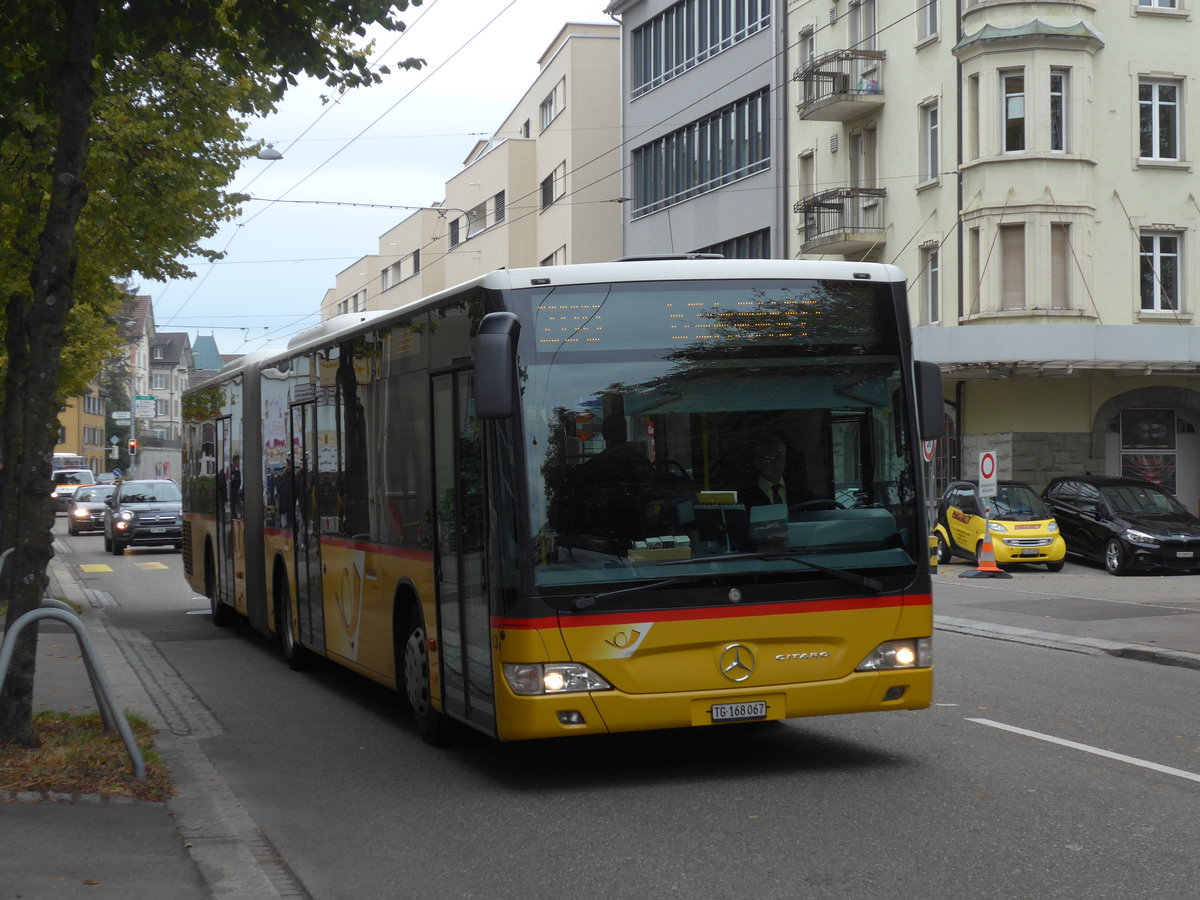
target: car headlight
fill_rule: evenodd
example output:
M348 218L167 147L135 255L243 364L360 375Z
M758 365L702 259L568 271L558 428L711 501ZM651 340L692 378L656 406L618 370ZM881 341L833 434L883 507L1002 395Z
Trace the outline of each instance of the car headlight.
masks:
M1047 526L1047 532L1054 533L1058 532L1059 528L1056 521L1051 521Z
M1152 544L1157 545L1162 539L1158 536L1134 529L1126 529L1124 533L1125 538L1132 542L1142 544Z
M84 519L89 518L90 514L86 508L76 507L73 511L72 515L76 518Z
M575 663L504 663L505 678L513 692L519 695L531 695L554 694L600 690L611 690L612 686L604 679L586 666Z
M878 671L930 667L932 663L932 638L920 638L916 639L884 642L877 647L856 667L856 671Z
M1007 533L1007 528L1001 524L993 521L994 522L990 522L988 526L989 530L995 533Z
M133 511L127 509L123 509L118 512L117 517L122 520L127 522L131 521L136 517Z

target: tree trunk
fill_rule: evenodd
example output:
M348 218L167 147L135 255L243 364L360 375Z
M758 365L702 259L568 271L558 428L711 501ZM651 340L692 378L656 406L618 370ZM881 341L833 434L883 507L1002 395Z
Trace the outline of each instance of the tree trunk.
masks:
M8 363L3 414L4 506L2 546L14 548L3 571L3 584L10 599L6 627L39 604L47 583L46 568L51 557L54 514L50 506L50 458L57 424L60 359L65 337L65 324L73 302L72 279L76 255L75 229L87 196L84 174L94 92L92 60L99 13L98 0L61 0L66 26L62 32L62 55L55 85L48 86L47 97L57 97L57 108L44 110L58 120L50 193L29 278L30 291L10 294L7 303L7 335ZM36 633L28 628L17 644L8 677L0 694L0 742L34 746L38 742L32 728Z

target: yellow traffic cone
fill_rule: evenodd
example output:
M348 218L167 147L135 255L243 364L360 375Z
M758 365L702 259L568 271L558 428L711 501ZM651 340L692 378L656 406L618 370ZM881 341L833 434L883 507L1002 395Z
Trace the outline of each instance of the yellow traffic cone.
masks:
M1011 574L1000 569L996 564L990 529L990 523L985 523L985 531L977 561L976 569L966 571L960 574L960 577L1012 578Z

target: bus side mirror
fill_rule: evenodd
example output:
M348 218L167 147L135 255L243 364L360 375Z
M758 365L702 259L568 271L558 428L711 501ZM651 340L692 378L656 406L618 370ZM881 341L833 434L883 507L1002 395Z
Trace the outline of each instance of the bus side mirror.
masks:
M915 367L918 409L918 429L922 440L934 440L944 435L944 402L940 367L935 363L923 361L915 361Z
M492 312L483 317L477 334L475 374L475 415L482 419L508 418L513 414L516 391L516 348L521 326L515 314L510 312Z

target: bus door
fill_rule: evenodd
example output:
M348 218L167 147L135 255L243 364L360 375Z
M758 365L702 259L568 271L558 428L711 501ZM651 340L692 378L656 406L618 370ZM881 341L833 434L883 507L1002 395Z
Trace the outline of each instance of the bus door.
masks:
M215 448L216 454L216 535L215 546L217 578L217 599L233 606L236 601L234 570L233 506L234 502L231 495L232 453L232 420L228 417L217 419Z
M486 486L484 477L482 423L473 415L473 373L467 369L432 376L434 509L435 513L435 573L438 595L438 626L444 710L495 734L490 631L490 610L484 553L485 535Z
M298 638L301 643L320 652L324 651L322 581L319 536L319 518L316 508L316 453L317 447L315 403L306 401L291 408L290 458L292 507L290 514L295 559L298 629Z

